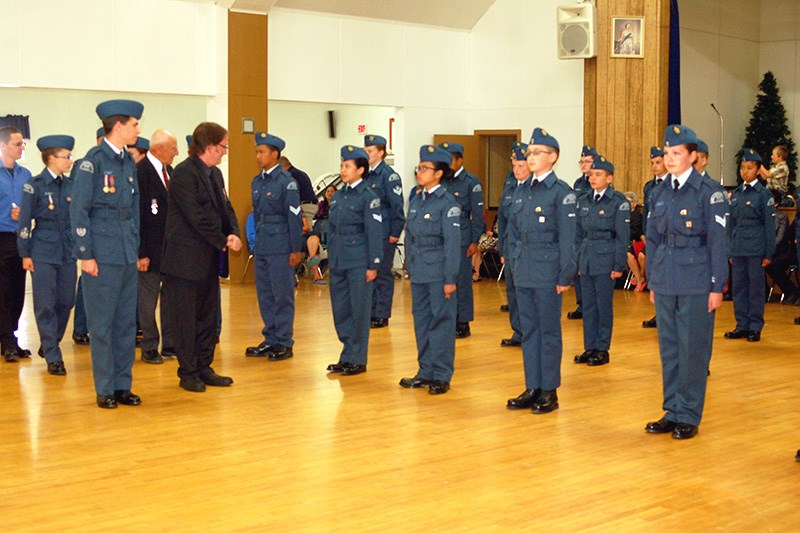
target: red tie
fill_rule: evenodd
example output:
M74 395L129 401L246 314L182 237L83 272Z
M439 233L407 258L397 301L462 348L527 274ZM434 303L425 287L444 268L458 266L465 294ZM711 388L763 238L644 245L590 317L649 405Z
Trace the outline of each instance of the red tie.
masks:
M165 188L167 188L168 190L169 184L169 178L166 170L166 166L162 166L163 180L164 178Z

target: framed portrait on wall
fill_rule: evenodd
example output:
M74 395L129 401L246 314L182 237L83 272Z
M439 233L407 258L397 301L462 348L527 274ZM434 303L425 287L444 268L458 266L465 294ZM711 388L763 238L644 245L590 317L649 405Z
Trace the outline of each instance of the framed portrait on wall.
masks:
M644 58L644 17L627 17L625 18L612 18L612 30L611 57L626 58Z

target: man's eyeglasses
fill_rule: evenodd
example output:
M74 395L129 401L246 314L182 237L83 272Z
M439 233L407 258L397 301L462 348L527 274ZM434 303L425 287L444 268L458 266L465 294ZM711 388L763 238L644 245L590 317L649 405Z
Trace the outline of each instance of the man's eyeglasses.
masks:
M218 146L222 147L224 150L228 151L229 149L229 145L218 144Z
M74 156L72 155L65 155L67 156L59 155L53 155L53 157L61 159L72 160L74 160Z
M414 168L414 172L417 173L428 171L434 171L436 167L427 166L423 166L419 165L421 166L417 166Z
M526 156L538 156L542 154L548 154L552 153L552 151L544 150L529 150L527 151L526 152Z

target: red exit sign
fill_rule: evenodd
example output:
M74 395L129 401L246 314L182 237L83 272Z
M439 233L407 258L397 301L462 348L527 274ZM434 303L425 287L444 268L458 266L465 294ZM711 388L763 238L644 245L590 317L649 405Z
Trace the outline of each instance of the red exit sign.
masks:
M357 133L360 135L364 135L366 134L367 126L366 124L359 124L357 127Z

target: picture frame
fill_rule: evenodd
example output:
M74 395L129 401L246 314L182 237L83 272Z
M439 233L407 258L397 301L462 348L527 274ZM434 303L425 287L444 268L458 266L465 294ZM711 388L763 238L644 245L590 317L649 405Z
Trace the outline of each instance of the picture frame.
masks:
M616 58L644 58L644 17L613 17L612 22L611 49L611 57Z

